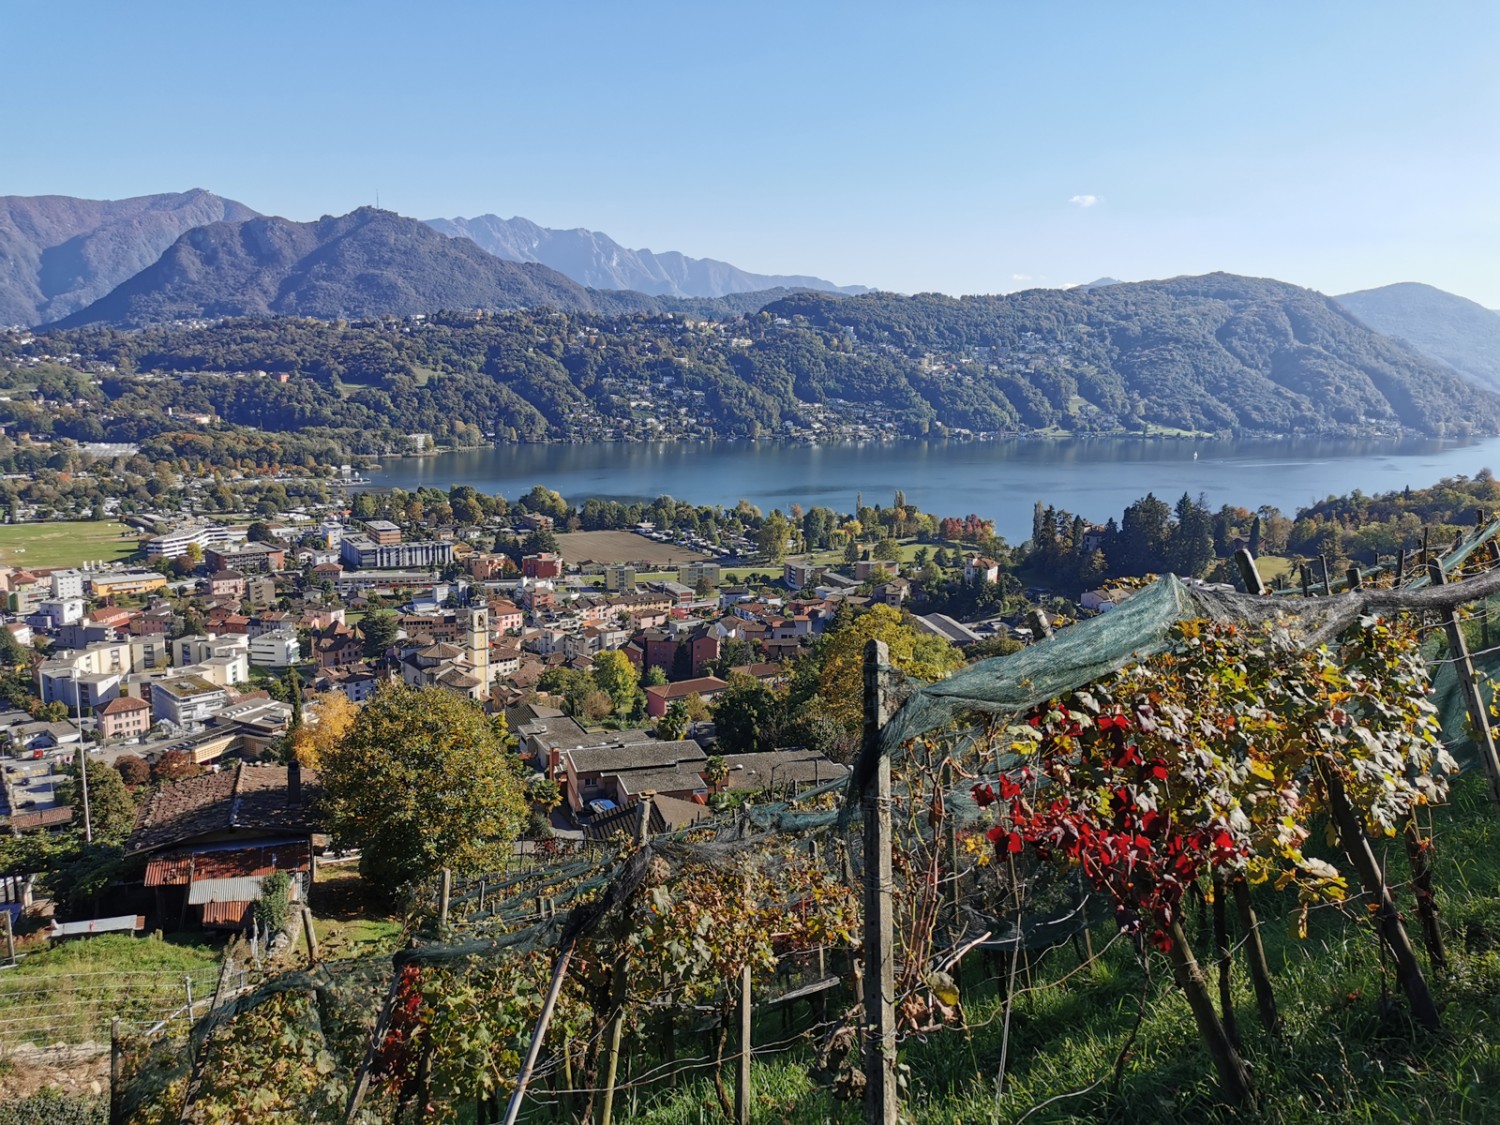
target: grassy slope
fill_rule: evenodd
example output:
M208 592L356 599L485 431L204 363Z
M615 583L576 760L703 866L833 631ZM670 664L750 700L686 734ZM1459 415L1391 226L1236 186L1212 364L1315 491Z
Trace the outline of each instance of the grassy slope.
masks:
M123 560L135 554L138 548L137 533L114 521L68 521L0 525L0 564L24 567L68 567L99 559L107 563ZM130 534L122 538L122 532L128 530Z
M17 966L0 972L0 1042L78 1042L108 1038L111 1017L117 1015L131 1022L129 1030L137 1030L134 1021L153 1022L186 1005L186 978L192 978L195 1001L211 998L219 970L220 946L186 936L165 939L108 934L92 938L70 940L22 958Z
M1441 1036L1425 1036L1406 1023L1394 982L1385 976L1373 933L1364 923L1332 909L1314 911L1306 941L1292 937L1276 897L1262 893L1260 906L1286 1031L1279 1043L1268 1038L1258 1024L1248 984L1237 966L1239 1024L1262 1096L1262 1108L1239 1119L1253 1121L1446 1122L1500 1120L1500 1045L1493 1032L1500 1014L1500 826L1476 777L1459 785L1452 806L1434 813L1439 893L1453 966L1447 976L1430 976L1446 1022ZM1135 1018L1143 975L1122 941L1115 941L1093 969L1080 972L1064 985L1047 984L1080 967L1072 949L1057 948L1031 965L1035 989L1022 995L1013 1012L1006 1091L998 1120L1042 1122L1201 1122L1215 1118L1213 1072L1192 1028L1187 1008L1160 958L1154 958L1145 1017L1118 1094L1111 1090L1110 1072ZM910 1067L907 1108L916 1121L968 1125L994 1119L996 1074L1003 1036L1003 1011L993 979L983 979L976 964L964 978L964 994L973 1035L948 1033L905 1044L901 1061ZM757 1122L860 1121L858 1107L835 1101L807 1077L800 1054L788 1053L756 1064ZM714 1120L711 1086L701 1081L639 1107L629 1120L664 1125ZM1393 880L1405 877L1405 863L1398 845L1388 857ZM784 1039L779 1020L756 1032L762 1042ZM1094 937L1100 950L1109 936L1101 929ZM1197 939L1197 952L1204 957L1210 942ZM1413 917L1408 931L1419 941Z

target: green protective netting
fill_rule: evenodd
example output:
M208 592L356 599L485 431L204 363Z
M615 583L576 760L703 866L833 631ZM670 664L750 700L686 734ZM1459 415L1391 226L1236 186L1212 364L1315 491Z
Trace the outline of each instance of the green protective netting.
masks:
M1173 625L1194 618L1274 624L1302 643L1320 643L1324 636L1358 616L1363 601L1357 596L1287 601L1191 587L1169 574L1121 604L1117 609L1079 623L1012 654L984 660L914 692L884 730L877 751L863 753L849 780L847 809L858 802L880 754L894 754L904 744L970 715L1015 715L1036 704L1092 682L1166 649Z
M1445 575L1452 576L1465 565L1473 554L1500 535L1500 518L1479 530L1475 537L1455 549L1441 556L1439 561ZM1426 573L1420 573L1404 584L1404 588L1414 590L1427 587L1430 583L1430 579Z
M1463 769L1478 764L1472 739L1472 729L1469 723L1466 694L1442 631L1434 630L1434 641L1430 647L1429 658L1432 671L1433 703L1437 707L1444 739ZM1471 661L1480 684L1482 697L1489 702L1494 694L1488 685L1500 681L1500 651L1481 651L1472 653Z

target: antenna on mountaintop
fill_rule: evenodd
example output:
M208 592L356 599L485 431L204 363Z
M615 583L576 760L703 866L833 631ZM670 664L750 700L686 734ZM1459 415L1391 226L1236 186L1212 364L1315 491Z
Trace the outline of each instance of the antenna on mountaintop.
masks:
M376 200L376 209L380 209L380 197L378 188L377 187Z

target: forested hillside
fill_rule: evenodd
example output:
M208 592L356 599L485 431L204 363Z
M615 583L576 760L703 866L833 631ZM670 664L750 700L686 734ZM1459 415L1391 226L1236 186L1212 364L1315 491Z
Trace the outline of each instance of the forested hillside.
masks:
M925 349L972 356L978 361L1017 356L1044 357L1027 380L1045 402L1001 377L952 389L968 409L983 417L1001 396L1020 412L1086 415L1094 408L1119 418L1210 431L1280 432L1385 424L1432 432L1473 418L1477 429L1494 425L1493 402L1426 357L1368 329L1328 297L1281 282L1224 274L1071 290L1033 290L1005 296L863 295L835 302L816 294L799 294L767 307L774 316L796 317L910 354Z
M1500 398L1366 328L1320 295L1275 282L1216 275L1077 291L1035 291L1004 297L786 295L755 314L738 316L712 301L674 302L678 312L613 315L536 309L358 321L268 317L129 331L98 327L0 339L0 361L15 370L11 385L26 385L28 366L47 362L93 370L88 402L64 394L0 403L0 419L35 432L93 440L141 441L184 429L183 415L204 415L258 431L319 437L355 454L399 450L405 434L430 432L440 444L469 445L484 440L644 440L735 437L944 436L1028 432L1123 433L1168 428L1225 434L1417 432L1452 435L1500 432ZM476 248L426 230L426 237L482 257ZM385 225L379 212L366 225Z

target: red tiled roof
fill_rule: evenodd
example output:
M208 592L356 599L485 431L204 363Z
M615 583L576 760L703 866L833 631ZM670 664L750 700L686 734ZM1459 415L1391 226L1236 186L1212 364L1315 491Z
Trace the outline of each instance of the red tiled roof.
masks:
M646 692L660 696L666 699L675 699L705 692L721 691L729 686L726 682L716 677L708 676L662 685L655 685L645 688Z
M55 808L15 814L10 819L11 826L15 831L24 832L59 826L71 822L75 816L72 806L61 806Z
M99 715L112 715L128 713L150 709L150 704L140 698L125 696L119 696L105 704L99 711Z

